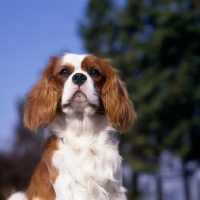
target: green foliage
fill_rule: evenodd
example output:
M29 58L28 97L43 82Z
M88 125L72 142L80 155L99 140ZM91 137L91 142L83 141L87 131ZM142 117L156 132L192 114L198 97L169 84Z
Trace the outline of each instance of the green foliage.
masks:
M135 105L138 117L132 129L128 134L122 135L120 148L123 154L125 161L131 165L135 173L154 170L158 162L158 155L164 149L169 149L179 155L186 160L193 159L199 160L200 156L199 148L200 144L200 4L198 1L186 0L127 0L125 7L117 7L118 1L105 0L101 1L90 0L87 11L87 22L81 25L80 32L85 42L85 46L88 51L97 55L110 57L114 59L113 66L119 69L122 73L122 77L126 84L131 98Z

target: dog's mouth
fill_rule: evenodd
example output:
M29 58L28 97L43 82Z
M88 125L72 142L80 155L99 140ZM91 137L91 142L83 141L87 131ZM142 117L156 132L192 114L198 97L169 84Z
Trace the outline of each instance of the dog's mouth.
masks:
M99 106L91 103L90 103L87 97L81 90L77 90L68 101L64 104L61 106L64 108L68 107L68 106L76 104L85 106L89 105L93 107L97 107Z
M72 102L79 103L88 102L86 95L81 91L79 90L77 91L73 94L73 95L71 99Z
M63 105L64 108L68 106L72 103L79 103L79 104L83 102L87 102L87 98L86 96L82 91L78 90L77 90L72 96L69 100L66 100L68 101L64 104Z

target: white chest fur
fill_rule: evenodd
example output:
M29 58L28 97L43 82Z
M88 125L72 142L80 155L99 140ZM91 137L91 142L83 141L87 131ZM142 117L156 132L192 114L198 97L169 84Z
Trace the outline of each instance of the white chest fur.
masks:
M108 126L104 129L97 128L102 131L97 133L95 128L91 128L90 131L84 132L84 129L79 129L79 133L73 129L68 128L65 132L57 134L65 137L60 137L59 144L59 150L55 151L52 158L52 164L57 170L59 175L53 185L57 196L57 200L112 200L125 200L125 190L122 186L121 161L121 158L118 152L118 141L116 140L114 130ZM67 127L74 127L70 126Z

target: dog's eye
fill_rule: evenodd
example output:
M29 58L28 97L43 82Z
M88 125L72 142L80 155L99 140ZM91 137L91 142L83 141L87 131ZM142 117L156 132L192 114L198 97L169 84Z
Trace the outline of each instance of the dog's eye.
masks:
M101 74L100 73L98 70L94 69L92 69L90 73L91 76L93 77L97 77Z
M69 76L71 74L69 70L65 68L61 70L59 74L62 76Z

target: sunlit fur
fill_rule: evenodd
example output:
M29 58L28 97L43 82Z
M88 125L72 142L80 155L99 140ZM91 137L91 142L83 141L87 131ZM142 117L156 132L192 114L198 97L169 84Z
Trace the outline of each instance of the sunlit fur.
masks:
M56 58L51 58L50 64L44 69L43 75L27 96L25 105L24 120L25 125L35 132L42 126L45 127L45 138L42 157L33 175L28 188L24 193L16 193L10 196L9 200L27 200L107 200L126 200L125 190L122 185L121 158L118 152L117 128L121 133L131 128L133 122L136 115L132 103L128 98L128 94L124 85L117 75L117 71L110 66L108 60L89 55L64 54L66 55ZM76 84L74 80L79 72L84 80L80 85Z

